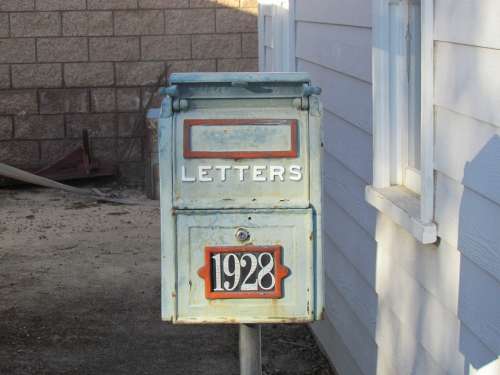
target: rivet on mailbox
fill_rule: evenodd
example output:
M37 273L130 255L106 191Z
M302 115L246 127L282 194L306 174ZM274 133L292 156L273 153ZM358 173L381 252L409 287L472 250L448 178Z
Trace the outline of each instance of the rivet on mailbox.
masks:
M159 146L160 162L162 224L162 319L176 323L252 323L309 322L321 318L323 307L323 262L321 228L321 193L322 189L321 154L321 105L317 95L321 90L312 86L307 73L208 73L204 74L173 74L169 79L170 88L162 104L159 126L160 132Z

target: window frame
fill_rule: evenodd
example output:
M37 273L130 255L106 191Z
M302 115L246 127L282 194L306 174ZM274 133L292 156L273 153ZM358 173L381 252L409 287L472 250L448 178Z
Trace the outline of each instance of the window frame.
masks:
M421 33L420 106L420 175L410 168L405 186L402 180L407 164L400 161L403 155L407 157L408 147L402 149L401 144L390 140L396 134L409 131L400 125L395 128L391 128L389 99L390 91L389 51L390 45L389 4L402 0L373 0L373 34L372 57L373 83L373 185L366 187L366 201L409 231L422 243L434 243L438 237L434 221L434 101L433 94L434 75L433 51L434 41L433 33L434 7L433 0L421 0ZM394 184L394 167L399 168L399 184Z

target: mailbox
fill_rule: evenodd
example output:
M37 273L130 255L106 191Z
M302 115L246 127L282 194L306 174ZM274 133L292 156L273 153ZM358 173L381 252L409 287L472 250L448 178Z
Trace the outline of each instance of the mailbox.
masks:
M306 73L221 73L192 74L171 74L162 105L159 124L159 143L162 246L162 319L176 323L258 323L309 322L321 318L323 309L323 263L321 229L321 188L322 184L321 161L321 105L318 97L319 89L313 87Z

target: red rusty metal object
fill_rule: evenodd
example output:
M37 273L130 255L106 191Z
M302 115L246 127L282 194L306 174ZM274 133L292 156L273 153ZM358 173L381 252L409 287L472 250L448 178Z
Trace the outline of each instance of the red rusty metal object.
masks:
M116 167L111 163L93 158L91 153L88 132L85 128L82 133L82 144L68 154L63 157L52 164L35 172L35 174L41 176L54 180L61 181L66 180L88 178L106 176L113 176L116 172Z

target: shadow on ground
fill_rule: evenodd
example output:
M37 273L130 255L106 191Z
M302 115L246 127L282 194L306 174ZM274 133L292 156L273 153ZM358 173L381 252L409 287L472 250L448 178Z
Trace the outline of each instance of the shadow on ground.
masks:
M159 263L159 209L155 207L128 207L99 204L66 194L38 189L17 191L0 191L0 367L0 374L106 374L219 375L238 374L238 326L227 325L209 326L173 326L159 321L160 284ZM265 374L333 374L305 325L265 325L263 329L263 355ZM127 191L126 196L140 198L138 193Z

